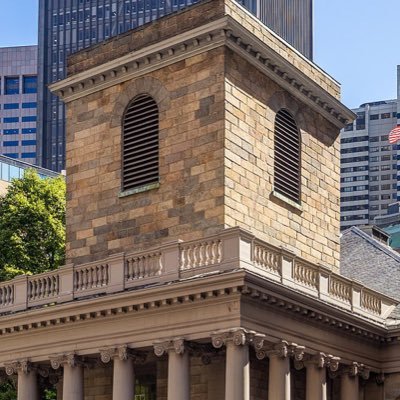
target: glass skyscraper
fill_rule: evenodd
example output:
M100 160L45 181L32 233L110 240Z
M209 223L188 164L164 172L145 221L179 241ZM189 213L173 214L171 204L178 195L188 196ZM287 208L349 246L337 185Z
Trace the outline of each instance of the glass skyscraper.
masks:
M37 110L37 46L22 46L18 47L10 47L0 48L0 153L14 159L19 159L34 164L36 160Z
M200 0L39 0L39 44L38 143L37 153L39 166L58 171L64 168L65 158L65 113L63 103L48 91L47 85L66 77L66 57L72 53L139 26L172 12L179 10ZM241 0L243 5L308 58L312 58L312 0Z

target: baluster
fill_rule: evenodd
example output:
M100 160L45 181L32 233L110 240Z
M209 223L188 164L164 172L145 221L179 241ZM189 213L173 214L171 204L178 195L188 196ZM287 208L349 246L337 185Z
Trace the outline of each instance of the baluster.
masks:
M144 256L146 263L146 265L144 277L150 277L152 276L153 260L154 254L150 254L152 255Z
M83 276L82 275L83 285L83 289L87 289L88 288L89 276L89 270L86 268L82 270Z
M183 270L188 268L187 251L187 247L183 247L181 253L181 260Z
M131 259L127 259L126 262L126 278L127 280L131 280L132 278L132 264Z
M132 278L135 279L137 279L138 272L138 268L137 259L136 257L132 259L132 264L133 274Z
M103 286L105 281L105 266L101 264L102 265L96 266L96 287L101 286Z
M156 271L157 265L156 267L157 255L158 254L154 253L149 256L149 266L148 277L152 277L156 276Z
M105 266L105 279L106 277L105 284L108 285L109 283L109 266L107 263Z

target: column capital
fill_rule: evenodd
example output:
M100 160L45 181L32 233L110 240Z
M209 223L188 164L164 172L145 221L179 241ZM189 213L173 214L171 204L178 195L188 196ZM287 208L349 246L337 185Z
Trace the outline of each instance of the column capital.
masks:
M276 357L280 358L293 357L295 362L300 362L303 360L305 349L306 348L295 343L290 343L284 340L283 340L275 344L265 343L264 341L256 343L255 347L256 353L256 357L261 360L267 357Z
M244 345L251 343L256 334L254 332L245 330L244 328L235 328L228 330L218 331L211 333L212 345L216 348L220 348L230 342L237 346Z
M71 352L71 353L60 354L55 356L51 356L49 357L52 368L56 370L60 368L61 366L68 365L68 366L73 368L83 364L83 363L75 353Z
M353 362L349 365L345 366L343 366L342 370L342 374L347 374L351 377L354 377L359 376L365 380L369 379L370 373L370 368L366 366L363 364L355 362Z
M316 366L318 368L329 368L330 372L335 372L339 369L340 357L336 357L332 355L326 354L322 352L318 352L318 353L312 355L310 354L305 356L304 362L305 366L312 365Z
M33 370L31 362L27 359L22 359L17 361L5 364L5 370L7 375L9 376L20 373L24 373L26 374Z
M139 352L129 348L127 345L122 345L120 346L103 348L99 350L101 361L104 363L108 363L113 359L117 358L122 361L125 361L132 358L135 362L139 362L144 363L146 359L146 354L143 352Z
M174 338L176 339L172 339L164 341L158 341L153 344L154 350L155 355L159 357L171 351L173 351L177 354L184 354L185 350L185 340L182 338Z

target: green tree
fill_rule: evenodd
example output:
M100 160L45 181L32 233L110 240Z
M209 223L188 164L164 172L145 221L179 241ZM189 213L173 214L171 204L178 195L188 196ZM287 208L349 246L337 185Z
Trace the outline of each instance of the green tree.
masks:
M44 272L58 267L64 263L65 253L65 181L63 177L41 179L34 170L26 170L23 178L13 180L5 196L0 198L0 280L7 280L21 274L34 274Z

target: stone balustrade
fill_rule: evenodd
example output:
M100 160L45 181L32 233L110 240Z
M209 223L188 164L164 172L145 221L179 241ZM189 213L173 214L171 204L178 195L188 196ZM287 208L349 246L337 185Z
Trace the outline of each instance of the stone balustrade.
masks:
M185 242L179 241L167 243L159 247L145 251L115 254L104 260L81 265L66 265L54 271L31 276L19 276L12 280L0 283L0 313L13 312L48 304L65 302L94 295L114 293L137 287L176 281L212 272L220 272L243 269L283 285L291 289L319 299L334 306L348 310L381 324L399 302L340 275L323 266L313 264L284 249L272 246L239 228L229 228L217 235L199 240Z

